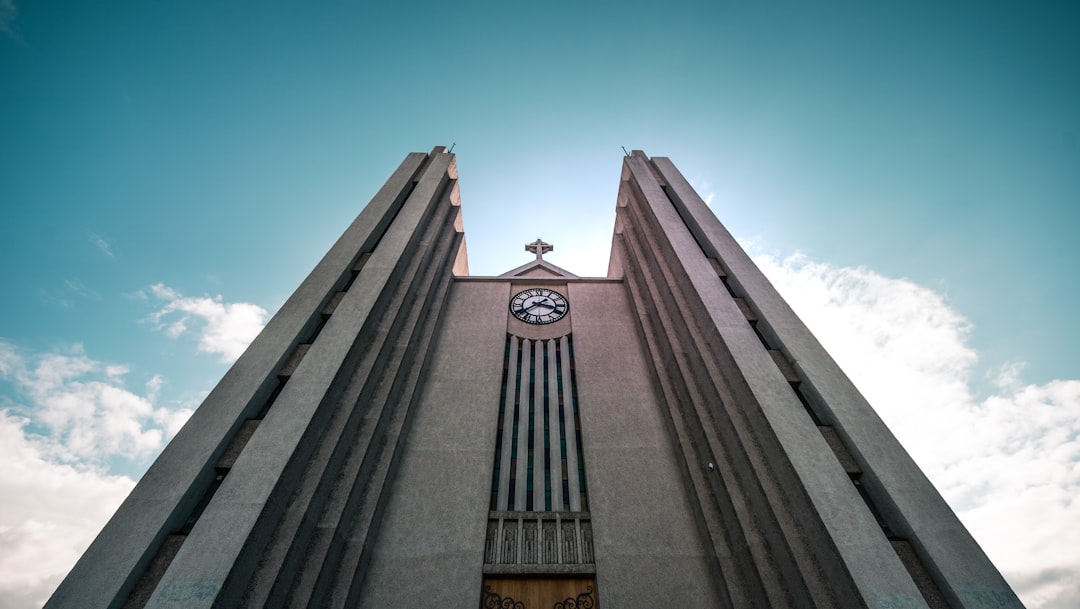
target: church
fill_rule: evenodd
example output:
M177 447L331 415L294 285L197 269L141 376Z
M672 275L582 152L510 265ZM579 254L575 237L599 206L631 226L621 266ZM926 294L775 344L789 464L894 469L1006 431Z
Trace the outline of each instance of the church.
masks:
M1023 607L1013 591L875 412L669 160L634 151L624 159L607 277L580 277L543 259L554 246L539 239L524 246L536 259L497 276L470 276L454 155L442 146L427 153L410 153L169 444L50 599L47 608L464 608L547 609L762 608L982 609Z

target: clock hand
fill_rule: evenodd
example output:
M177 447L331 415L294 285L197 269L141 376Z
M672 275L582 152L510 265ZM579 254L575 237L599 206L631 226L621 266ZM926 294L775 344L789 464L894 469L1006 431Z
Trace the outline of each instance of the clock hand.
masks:
M515 310L515 313L520 314L531 313L532 309L541 306L553 310L558 310L558 305L553 304L549 299L546 298L536 301L529 305Z
M532 303L534 304L515 310L515 314L523 314L530 313L532 308L536 307L538 303Z

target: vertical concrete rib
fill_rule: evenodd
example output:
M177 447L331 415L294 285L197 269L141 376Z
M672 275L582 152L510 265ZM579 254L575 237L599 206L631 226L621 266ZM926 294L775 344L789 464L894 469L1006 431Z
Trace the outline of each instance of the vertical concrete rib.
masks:
M650 278L644 282L652 294L666 339L671 343L674 366L670 368L675 384L686 388L686 396L679 401L693 415L691 426L701 428L703 444L709 447L708 461L716 460L718 476L709 476L709 481L724 480L722 491L712 482L714 495L731 495L732 514L737 517L748 552L763 582L769 606L812 606L814 596L797 564L796 549L785 535L783 513L770 504L768 487L775 486L776 469L766 470L763 460L755 457L765 439L754 427L748 409L729 407L740 402L725 384L717 381L722 366L712 364L712 332L701 326L685 293L685 280L670 261L676 259L670 237L662 231L666 208L648 174L638 180L638 204L628 209L644 238L636 254L640 261L647 247L662 255L645 257L647 264L642 268Z
M276 371L308 329L316 323L318 314L329 298L348 279L348 271L361 252L374 247L414 187L414 179L429 155L417 153L409 155L227 373L151 467L46 604L51 609L71 607L119 607L168 533L179 529L214 476L214 465L245 418L259 408L276 383ZM177 594L215 595L214 584L209 581L187 591L176 589Z
M320 572L320 586L311 605L336 607L355 606L355 599L363 583L371 555L373 532L380 521L387 502L388 493L383 492L398 466L409 424L414 415L414 408L431 353L430 346L437 330L452 279L453 254L462 239L461 234L456 234L451 241L452 247L446 248L441 268L434 274L435 284L428 299L415 301L409 314L415 318L416 331L410 345L414 347L403 364L404 372L395 378L388 399L397 404L383 446L383 452L367 482L358 476L349 496L345 514L340 519L342 525L335 528L335 545L324 560Z
M400 312L417 288L424 291L416 279L420 268L432 254L421 256L413 256L406 268L405 280L395 281L387 296L391 299L385 309L397 314L387 315L361 332L357 341L366 347L358 362L351 366L353 375L325 424L320 426L322 432L314 453L307 463L284 516L275 529L274 537L259 562L259 568L251 579L246 600L248 606L278 606L299 586L294 579L304 560L310 558L310 546L319 535L325 533L327 512L340 507L339 478L355 479L357 475L356 450L362 453L382 427L371 422L380 418L375 413L384 412L385 403L377 403L364 394L365 388L370 392L373 386L371 372L375 370L394 370L394 342L391 338L410 329L402 324L407 317ZM432 231L437 231L444 221L428 223L419 251L440 255L439 248L428 247Z
M733 502L737 512L744 505L756 505L752 513L740 517L742 532L748 536L757 567L764 576L774 563L780 571L765 578L767 594L771 596L779 589L792 591L789 603L811 606L831 606L838 601L849 605L866 603L867 594L854 593L845 565L837 562L829 539L821 530L817 512L794 507L806 500L793 474L790 440L778 428L805 427L816 432L808 416L791 414L801 410L775 365L766 364L768 357L716 275L700 246L668 197L666 181L639 152L625 162L630 179L624 183L630 205L621 209L624 227L635 224L648 231L656 227L648 245L663 249L655 255L643 248L627 256L643 268L669 265L673 268L651 279L671 293L655 298L662 318L673 317L668 334L677 346L672 351L681 362L674 370L679 382L703 396L716 395L720 404L740 403L739 408L709 406L716 415L726 411L739 432L733 436L725 424L716 430L731 437L718 444L710 439L714 454L726 454L732 469L724 484L724 491L743 494ZM809 440L798 439L800 467L826 471L835 490L831 512L837 513L835 501L842 496L852 511L844 515L850 528L853 517L862 524L854 529L873 538L875 531L840 468L829 469L830 461L835 461L819 434L813 433ZM916 602L921 600L910 581L885 552L878 552L876 566L882 574L893 573L893 582L884 574L875 593L908 595ZM729 360L736 375L720 373L724 367L716 358ZM701 419L709 437L712 414ZM807 588L806 593L797 592L800 579ZM702 399L691 393L692 404ZM888 547L879 532L881 546ZM715 392L728 393L726 400ZM632 264L624 259L624 268Z
M928 547L937 545L946 564L932 562L930 570L948 595L952 607L975 607L988 599L1012 608L1015 597L977 546L954 542L956 532L970 538L937 494L831 360L667 158L650 160L637 150L625 163L613 252L639 312L641 325L683 454L690 485L698 499L703 524L717 542L728 538L732 551L740 548L739 535L732 537L730 527L735 525L747 539L758 573L769 572L762 558L777 562L778 576L765 577L766 591L803 580L807 594L782 603L774 597L769 605L810 602L810 606L925 606L924 599L799 401L711 266L709 258L720 259L732 286L761 320L757 328L795 364L803 386L850 444L867 443L876 461L853 449L872 486L879 484L900 527L934 537L932 542L921 542L924 556L939 560ZM745 560L726 565L721 542L717 554L734 606L742 606L747 579L731 578ZM717 476L700 476L693 460L716 456ZM921 490L898 501L884 492L890 486ZM717 538L716 507L728 528ZM711 498L700 485L711 485ZM755 506L747 514L740 505ZM883 476L871 470L883 467Z
M695 385L682 375L689 368L684 357L676 354L682 349L671 338L673 332L685 327L685 323L671 320L662 302L672 291L661 289L665 279L659 276L658 257L647 254L645 237L639 234L635 223L627 222L620 240L627 258L642 264L626 264L627 282L632 298L638 307L646 344L652 357L657 381L668 405L668 417L675 431L691 490L695 490L702 522L713 543L713 547L724 585L734 607L758 607L787 606L787 602L774 567L776 559L768 555L763 536L770 529L759 524L760 511L755 509L738 482L740 466L746 470L745 461L735 449L742 445L729 424L714 425L701 397L693 395ZM715 474L702 474L703 464L714 463ZM621 214L639 215L632 206L620 210ZM728 432L728 442L717 439L717 433Z
M938 493L859 392L669 160L655 157L651 163L670 186L671 200L705 252L722 261L737 288L762 318L759 325L799 370L808 391L818 398L815 402L845 439L866 473L864 480L893 527L910 539L954 607L980 607L989 598L1000 607L1021 607L1020 601ZM865 539L853 538L841 515L826 523L862 590L880 587L866 558ZM827 506L835 489L804 471L799 473L819 508Z
M409 345L418 332L418 306L440 293L432 287L443 272L454 238L447 228L457 210L444 202L436 210L434 220L426 222L416 252L407 265L402 280L395 283L387 313L375 327L374 339L362 334L359 343L365 345L365 352L336 408L315 456L309 462L301 487L294 493L290 512L304 512L302 526L297 530L278 528L290 545L288 561L277 576L268 606L304 606L298 600L310 595L320 575L320 564L333 549L332 541L344 529L365 521L362 517L347 517L353 489L359 484L378 501L383 488L379 473L385 471L384 437L398 437L400 416L407 408L407 401L396 397L393 388L407 372L408 354L399 345ZM260 588L256 586L249 589L251 606L261 606L256 601ZM260 570L273 572L265 555L260 562Z
M432 206L439 200L452 172L452 154L433 154L417 160L427 162L418 181L410 176L409 194L399 208L390 213L394 205L385 206L390 219L379 219L388 228L366 246L373 247L370 258L275 402L268 415L237 460L231 472L206 509L149 600L147 607L190 607L235 606L240 602L243 589L274 529L322 433L322 424L327 421L352 371L349 365L361 356L365 346L356 342L364 327L376 322L388 299L384 295L387 287L396 285L412 255L409 248L418 242L417 229ZM357 254L354 249L343 268L348 269ZM230 581L241 581L240 587L226 585ZM326 289L321 300L329 297L333 289Z

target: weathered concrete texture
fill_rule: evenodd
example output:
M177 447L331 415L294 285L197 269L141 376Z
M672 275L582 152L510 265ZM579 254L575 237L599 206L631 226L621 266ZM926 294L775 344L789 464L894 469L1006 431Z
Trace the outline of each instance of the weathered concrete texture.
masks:
M864 479L876 505L897 532L908 538L915 552L955 607L1020 607L1021 603L936 490L846 376L765 278L668 159L659 158L653 160L659 174L670 183L673 203L681 207L681 214L707 252L713 252L722 261L751 307L760 312L765 328L801 373L808 393L813 393L822 416L832 423L866 473ZM857 563L858 557L852 555L848 562Z
M571 334L574 346L598 591L606 607L718 606L715 588L710 582L711 560L698 537L694 516L637 334L625 331L633 316L624 287L620 282L577 280L562 285L542 284L567 295L576 313L572 325L566 320L545 326L513 325L514 330L535 332L537 340ZM475 606L479 601L485 530L493 463L495 430L510 296L533 285L460 279L455 284L428 378L366 574L361 599L361 606ZM538 573L544 569L523 565L515 572Z
M716 472L696 484L702 517L715 544L717 558L733 605L778 606L877 606L874 594L922 605L922 600L914 584L781 372L748 323L746 313L728 292L672 197L671 185L639 151L627 160L621 200L623 268L637 304L656 319L643 319L643 331L651 350L675 425L685 425L682 442L690 473L704 461L715 462Z
M351 363L372 354L371 346L397 339L394 324L382 331L388 320L378 313L396 300L405 300L399 289L421 280L418 252L409 250L420 246L420 226L428 221L442 195L452 157L434 154L417 185L391 223L360 274L299 366L184 544L147 607L208 607L215 603L238 604L267 544L296 484L311 475L301 476L309 459L320 443L318 439L334 410L350 404L338 404L347 382L365 382L354 378ZM324 493L350 493L347 489L325 488ZM384 346L380 348L390 363L396 363ZM290 597L301 592L301 586L293 584ZM320 475L335 477L332 465ZM303 535L292 543L303 548ZM307 573L321 573L316 565ZM379 489L379 478L370 481ZM407 329L409 318L401 318Z
M150 563L168 534L182 526L212 481L216 462L245 418L256 414L277 383L276 373L288 355L318 321L318 313L331 293L337 289L359 252L372 248L413 188L413 179L429 155L417 153L408 156L389 180L222 379L193 416L162 453L62 583L47 604L50 609L119 606Z
M144 571L135 587L124 602L123 609L130 609L144 606L153 593L166 570L185 540L186 535L172 534L167 537L148 568Z
M763 536L768 555L776 559L790 546L790 574L762 575L766 593L773 586L792 586L791 575L800 571L813 596L811 606L863 604L867 606L921 606L938 602L919 580L929 574L954 607L1021 606L1008 586L878 417L667 158L650 160L637 150L625 163L616 240L627 281L646 297L638 300L669 317L668 326L652 324L657 348L674 337L673 353L683 366L715 358L721 369L706 376L722 380L745 414L746 427L738 432L749 460L760 482L763 506L775 513L782 536ZM845 470L862 472L861 481L890 529L910 539L912 552L900 557L872 523L868 507L848 481ZM793 372L815 415L833 428L823 437L790 389ZM652 291L653 301L647 303L652 282L671 288L674 299ZM924 573L904 567L914 555L925 567ZM693 333L678 338L678 319L693 327ZM766 347L779 350L785 357L770 364ZM766 346L750 328L746 320L755 319ZM761 525L740 518L746 534ZM849 452L829 449L840 439ZM686 382L699 383L699 372ZM814 584L825 581L828 591ZM788 503L800 506L792 512Z
M538 259L499 277L469 278L454 156L437 147L431 154L411 154L223 379L160 457L50 600L47 607L199 608L370 607L476 607L485 575L594 574L604 608L689 607L763 608L1020 607L1014 594L880 420L670 162L635 152L624 161L608 278L585 279ZM567 407L563 422L555 409L515 418L504 412L503 430L518 435L513 509L508 475L492 482L495 458L507 473L513 460L508 447L494 454L506 345L514 362L521 344L531 384L509 379L507 399L537 405L556 395ZM513 294L530 287L550 287L567 297L570 311L557 322L537 326L514 319L507 308ZM526 479L538 490L562 486L561 470L521 456L553 440L567 440L567 490L547 512L523 511ZM560 537L544 538L559 547L532 545L553 521ZM573 419L571 377L575 378L580 425ZM527 557L556 556L552 564L528 564ZM578 487L577 465L584 462L586 486ZM494 559L501 547L515 560Z
M568 294L575 313L573 332L578 381L587 481L593 526L598 588L605 607L632 608L661 607L716 607L720 603L710 582L711 560L701 542L672 443L666 428L648 364L636 333L631 331L633 314L623 284L569 283Z
M505 321L497 313L505 309L510 296L509 283L472 283L457 281L453 287L445 321L431 359L429 373L382 522L364 583L360 607L473 607L479 604L482 565L505 337Z
M263 600L270 604L300 598L297 591L312 593L318 599L351 589L351 572L342 579L317 567L300 570L326 582L315 591L303 587L314 582L298 577L296 568L313 559L319 547L335 553L331 565L363 562L363 535L381 505L381 487L394 468L394 444L406 425L430 336L436 330L461 238L454 158L438 148L430 155L411 155L233 367L159 459L50 602L50 606L142 606L147 590L128 593L151 564L166 568L144 604L148 607L192 607L233 606L274 589L269 585L252 590L249 582L296 582L286 593ZM283 515L298 513L297 496L302 498L304 517L322 521L348 513L350 520L344 539L360 534L360 550L347 543L320 546L310 526L286 542L285 562L277 561ZM343 441L327 437L334 432L356 432L370 402L357 403L364 392L376 404L389 404L366 443L354 436ZM357 478L366 492L357 500L356 493L326 481L339 479L341 469L362 462L368 465ZM186 533L192 520L195 526L184 537L167 537L182 542L171 560L157 548L170 532ZM295 492L311 480L323 481L313 493ZM324 456L319 450L325 446L344 447ZM359 273L351 272L361 258L366 260ZM260 417L266 416L257 426L244 418ZM254 430L249 441L238 436ZM210 481L225 475L219 487Z

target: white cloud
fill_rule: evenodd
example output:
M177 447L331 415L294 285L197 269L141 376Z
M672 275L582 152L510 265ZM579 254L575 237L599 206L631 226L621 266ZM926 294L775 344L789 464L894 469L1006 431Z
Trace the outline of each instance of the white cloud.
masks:
M0 505L0 606L15 609L41 607L52 592L135 484L132 479L52 461L49 455L54 452L45 440L26 432L27 420L15 417L5 410L0 410L0 461L5 465L0 470L0 493L4 498Z
M108 257L113 259L115 255L111 248L111 244L105 239L99 235L90 232L89 237L90 241Z
M148 381L141 396L124 387L125 366L101 363L88 357L79 345L60 353L28 353L0 339L0 380L9 383L18 402L6 397L6 407L0 410L0 463L0 537L0 606L10 608L40 607L135 484L130 478L106 473L109 460L116 457L131 459L145 458L158 451L192 413L190 408L170 409L154 405L164 380L156 375Z
M256 304L223 302L221 296L187 297L159 282L150 287L151 294L159 300L165 301L165 305L149 317L156 327L171 338L177 338L190 330L193 323L198 326L198 348L201 352L220 355L221 362L231 362L238 358L266 323L268 315L266 310Z
M7 342L0 342L0 377L12 382L18 392L29 400L29 405L17 409L45 431L53 441L49 446L52 458L67 462L100 462L115 456L131 459L145 458L161 448L166 434L161 422L175 415L170 409L155 407L151 399L162 381L159 376L152 379L145 397L127 390L122 383L127 367L100 363L86 356L79 344L65 353L23 354Z
M980 400L973 389L977 354L967 343L972 326L939 295L910 281L885 277L863 268L837 268L794 256L781 260L764 255L755 257L756 262L846 372L917 461L1030 609L1067 609L1080 606L1080 506L1075 499L1080 491L1080 380L1058 380L1042 385L1024 385L1021 380L1023 363L1011 363L993 373L998 394Z

